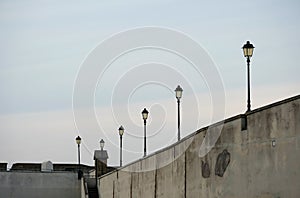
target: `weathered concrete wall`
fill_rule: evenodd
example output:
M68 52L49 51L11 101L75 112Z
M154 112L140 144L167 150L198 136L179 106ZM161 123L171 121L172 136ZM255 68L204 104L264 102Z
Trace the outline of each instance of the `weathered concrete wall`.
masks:
M199 149L205 136L208 136L208 128L202 129L178 143L145 158L137 161L109 174L101 176L99 184L101 198L114 197L171 197L205 197L226 197L230 198L247 197L267 198L300 197L300 95L293 98L255 110L245 115L238 116L225 120L222 132L214 148L204 157L199 157ZM247 119L247 130L242 130L243 118ZM211 128L221 126L217 124ZM172 163L167 163L169 159Z
M0 198L41 198L39 197L48 198L80 198L81 194L81 185L80 180L77 179L77 173L71 173L53 172L49 173L35 172L0 172Z

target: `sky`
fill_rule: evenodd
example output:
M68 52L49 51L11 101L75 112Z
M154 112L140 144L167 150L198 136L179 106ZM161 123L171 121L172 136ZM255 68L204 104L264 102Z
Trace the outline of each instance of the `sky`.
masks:
M181 132L183 137L220 119L246 112L246 61L240 48L249 39L255 47L251 63L251 87L252 109L299 94L300 81L299 76L300 70L298 56L300 45L299 1L295 0L242 1L238 0L220 1L193 1L167 0L141 1L133 0L119 1L38 1L34 0L22 1L10 1L2 0L0 4L0 130L0 161L9 163L24 162L41 162L49 160L55 163L77 163L77 146L74 140L78 134L82 137L81 160L84 164L93 165L93 151L100 148L99 141L103 138L109 154L109 165L119 165L119 140L118 129L121 124L125 126L123 164L129 163L143 156L143 122L140 113L145 106L150 112L148 122L148 154L177 142L176 102L174 90L179 83L184 90L181 102ZM93 102L85 106L77 106L76 101L83 101L84 95L73 96L79 86L84 90L90 81L88 75L84 84L76 84L85 65L91 60L102 68L101 61L106 49L118 50L131 43L125 39L119 44L112 45L112 38L120 39L124 32L145 27L159 27L191 39L203 49L199 56L209 59L216 69L213 76L207 76L204 72L196 73L190 63L171 51L154 48L144 48L128 52L114 60L103 75L95 73L97 79L92 97ZM181 40L175 40L170 45L187 50L192 49ZM222 82L221 90L212 90L210 78ZM214 109L219 109L221 113L214 120ZM153 37L143 34L142 39L149 41ZM154 38L164 42L168 37L161 39L159 35ZM214 97L222 95L216 104ZM105 51L99 54L101 46ZM93 53L96 58L92 60Z

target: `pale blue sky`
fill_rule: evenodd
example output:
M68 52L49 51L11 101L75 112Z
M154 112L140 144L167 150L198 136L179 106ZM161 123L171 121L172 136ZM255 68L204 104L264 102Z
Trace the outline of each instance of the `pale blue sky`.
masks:
M101 41L115 33L132 28L144 26L157 26L171 28L185 33L201 44L211 56L218 67L224 83L228 116L243 113L245 109L245 75L246 67L241 48L246 40L250 40L256 46L251 64L253 95L253 108L261 106L299 93L300 80L299 75L300 71L298 53L300 49L300 11L300 4L298 0L278 1L271 0L263 1L242 1L238 0L218 1L140 1L133 0L118 1L30 1L0 1L0 88L1 92L0 105L0 150L1 161L15 162L22 161L42 161L50 159L55 162L76 162L76 147L74 139L77 134L74 125L72 115L72 94L74 81L81 64L90 51L94 49ZM91 152L98 147L98 142L101 135L89 137L95 140L95 143L86 144L82 154L84 163L92 164ZM118 164L117 146L108 142L107 147L112 154L110 164ZM126 163L141 156L129 153L123 155ZM153 151L169 144L169 138L164 145L155 145L149 149ZM161 94L161 99L171 98L172 94ZM133 101L141 103L147 98L139 97ZM37 151L40 146L44 148L43 152ZM186 125L187 134L192 130ZM107 101L97 103L105 106ZM112 128L119 128L112 122ZM118 143L117 136L114 144ZM159 93L156 98L160 97Z

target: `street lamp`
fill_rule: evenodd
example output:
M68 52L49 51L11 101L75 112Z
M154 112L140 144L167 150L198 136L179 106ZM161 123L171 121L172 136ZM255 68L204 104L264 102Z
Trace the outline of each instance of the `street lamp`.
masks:
M180 86L179 84L175 90L176 98L177 98L178 110L178 141L180 141L180 98L181 100L183 90Z
M146 121L148 117L148 113L149 113L145 107L142 112L142 117L144 121L144 158L146 155Z
M78 179L80 180L82 177L82 172L80 168L80 148L81 140L80 136L77 136L76 138L76 142L78 146Z
M100 142L100 147L103 152L104 145L105 143L103 139L101 139Z
M122 137L124 133L124 129L123 126L120 126L118 130L119 130L120 140L120 167L122 167Z
M250 92L250 58L252 57L254 48L253 44L250 43L250 41L247 41L242 48L243 49L244 57L248 58L247 59L247 85L248 89L247 94L247 111L245 112L250 112L251 110Z
M81 140L80 136L77 136L76 138L76 142L78 146L78 165L80 165L80 148Z

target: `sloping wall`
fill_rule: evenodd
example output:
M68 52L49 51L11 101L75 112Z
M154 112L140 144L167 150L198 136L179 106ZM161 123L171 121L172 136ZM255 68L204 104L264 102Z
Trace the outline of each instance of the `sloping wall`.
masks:
M239 197L275 198L284 197L300 197L300 95L292 98L260 108L249 113L231 118L224 121L222 132L215 146L206 156L200 158L199 149L205 136L208 136L208 128L201 129L183 140L158 152L119 169L101 177L99 183L100 194L101 198L114 197L126 198L133 197L171 197L192 197L201 197L205 198L214 197L230 198ZM211 129L222 126L222 122L209 127Z

